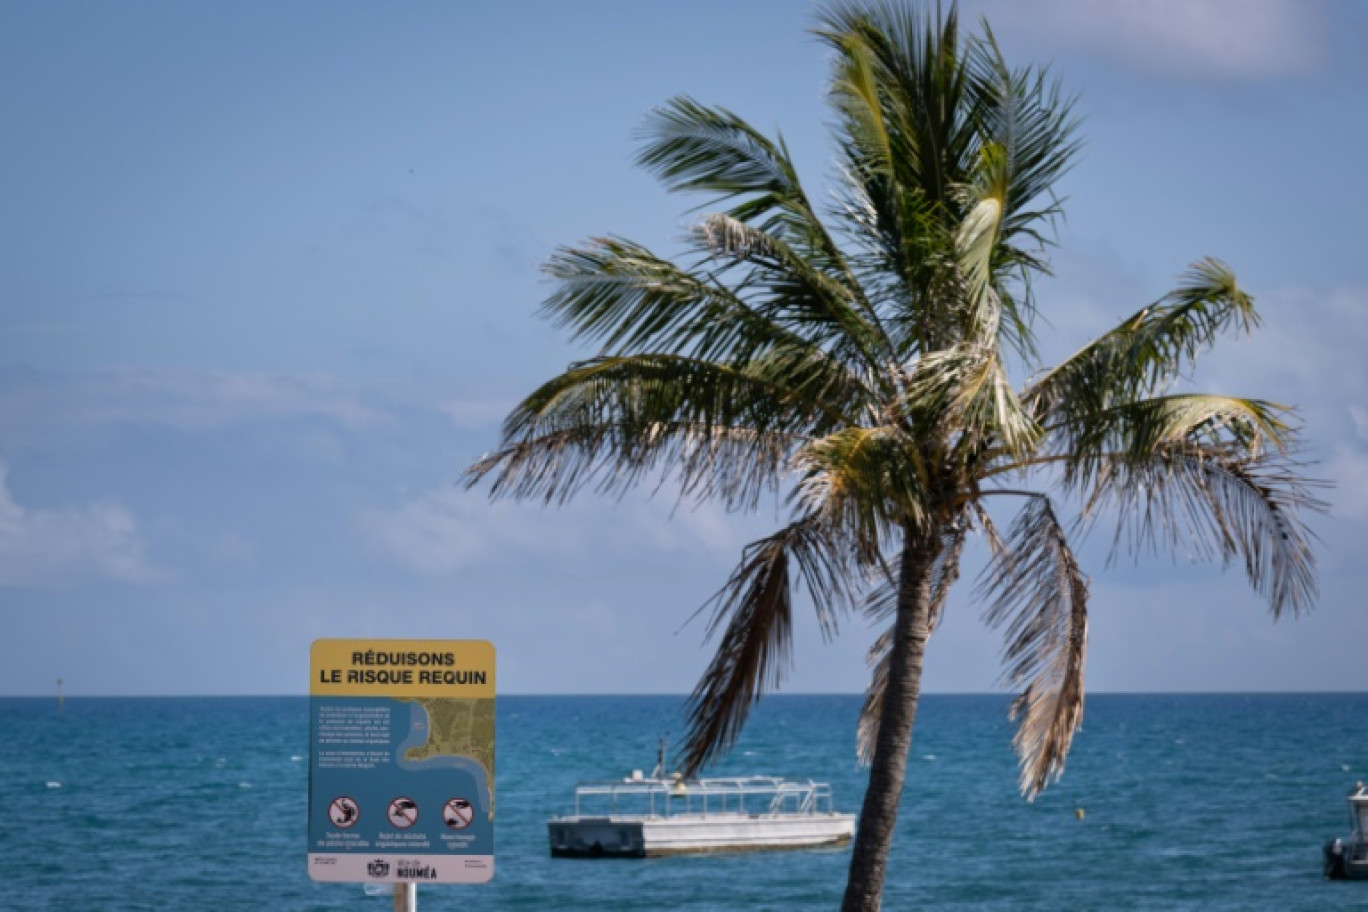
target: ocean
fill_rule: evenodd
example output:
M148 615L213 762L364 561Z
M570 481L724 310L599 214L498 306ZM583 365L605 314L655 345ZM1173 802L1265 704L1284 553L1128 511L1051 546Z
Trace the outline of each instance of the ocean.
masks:
M1368 910L1368 883L1327 882L1321 876L1321 844L1348 831L1345 792L1368 775L1368 694L1102 695L1091 696L1063 779L1030 804L1020 797L1004 697L927 695L922 702L884 900L885 910ZM68 698L59 714L56 699L0 699L0 909L33 912L168 910L390 910L390 898L366 894L359 884L314 884L305 867L309 732L308 697L270 698ZM681 732L681 698L666 696L510 696L497 699L495 875L490 884L419 887L419 910L686 910L690 912L831 910L839 905L849 850L630 860L550 859L544 819L571 810L574 783L651 769L660 737ZM816 778L831 782L838 810L858 811L865 772L854 761L858 696L776 695L761 702L736 749L710 772Z

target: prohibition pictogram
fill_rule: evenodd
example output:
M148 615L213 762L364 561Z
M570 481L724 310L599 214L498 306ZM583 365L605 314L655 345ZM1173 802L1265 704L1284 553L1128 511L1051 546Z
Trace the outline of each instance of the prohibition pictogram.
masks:
M454 830L463 829L470 825L474 813L472 805L466 798L453 798L444 805L443 812L443 819L447 827Z
M339 796L330 803L328 809L329 818L333 825L339 828L344 829L352 827L359 819L359 808L356 801L346 796Z
M387 815L391 824L398 829L406 829L416 824L419 814L418 804L408 797L399 797L391 801L388 808Z

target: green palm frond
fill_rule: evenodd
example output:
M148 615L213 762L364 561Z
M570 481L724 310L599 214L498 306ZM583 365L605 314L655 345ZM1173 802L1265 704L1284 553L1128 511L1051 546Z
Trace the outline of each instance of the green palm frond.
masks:
M1071 164L1078 149L1072 103L1043 69L1009 69L990 31L961 43L956 11L920 14L891 5L837 5L824 16L817 32L835 52L832 95L847 180L840 216L867 257L858 271L869 285L887 285L890 276L898 276L899 287L870 297L890 299L905 315L897 319L912 350L930 352L956 339L945 333L946 301L956 297L935 291L946 282L950 246L958 248L965 299L976 303L991 279L1006 343L1032 356L1030 274L1047 268L1037 253L1053 242L1053 222L1060 208L1050 189Z
M931 351L942 343L947 296L933 293L949 277L953 243L959 220L955 195L971 170L977 153L977 136L963 103L967 77L959 52L958 19L953 7L941 21L897 6L841 4L826 11L816 32L835 52L832 99L838 116L837 133L847 185L843 191L843 222L867 257L854 268L874 298L887 306L897 334L910 351Z
M881 558L881 544L908 523L923 529L929 521L929 470L913 442L894 426L847 427L806 444L794 456L794 467L800 474L795 495L805 509L821 514L827 523L847 535L866 566L877 566Z
M723 200L744 196L765 198L780 206L808 208L797 173L782 146L771 141L738 116L723 108L706 106L681 95L652 111L642 130L643 147L636 161L654 174L672 191L703 191Z
M985 447L994 447L1019 461L1029 458L1041 440L1041 430L1019 400L995 345L970 343L921 357L907 380L901 407L919 426L940 428L945 440L955 440L957 451L963 454L977 453Z
M1288 609L1295 615L1309 609L1315 594L1312 540L1302 516L1326 508L1312 493L1320 484L1293 468L1299 437L1285 407L1259 400L1197 394L1158 397L1117 405L1057 430L1066 486L1085 495L1084 521L1090 523L1107 514L1117 518L1112 551L1161 552L1224 562L1242 559L1251 586L1268 600L1275 618Z
M863 169L882 158L896 185L924 190L933 202L949 199L973 155L977 136L962 101L969 77L960 52L958 13L953 7L939 19L928 10L924 16L902 5L836 4L823 14L816 32L837 53L834 100L840 113L876 104L888 138L886 156L870 155L855 141L861 134L846 127L848 123L868 122L873 112L859 111L857 120L842 122L839 135L846 149L856 153L851 162Z
M735 201L726 214L782 239L833 274L847 275L841 251L810 204L783 140L772 141L726 108L704 106L686 97L678 97L654 111L641 131L644 144L636 160L672 190L711 193L711 203Z
M772 142L726 109L706 107L681 97L655 112L645 131L647 141L638 159L672 189L710 192L721 201L738 200L728 211L710 215L693 235L700 249L710 259L722 257L726 266L744 265L750 267L733 286L737 294L752 296L757 306L817 344L829 345L837 356L849 360L858 355L868 371L888 362L893 355L870 304L836 243L809 204L783 142Z
M1172 380L1189 372L1196 356L1229 330L1247 332L1259 323L1251 297L1241 290L1231 270L1220 262L1209 258L1194 265L1183 276L1178 287L1152 305L1136 313L1032 383L1021 397L1043 423L1088 423L1091 415L1115 405L1151 396L1163 391Z
M813 603L824 634L834 634L839 617L850 609L851 557L820 518L809 514L774 535L749 545L737 570L710 603L714 610L707 630L710 638L721 633L713 659L686 704L687 729L681 773L691 775L733 744L753 706L766 690L778 687L789 664L791 651L794 569Z
M835 64L830 95L842 116L851 147L861 150L863 164L873 172L882 172L891 167L893 155L889 130L882 107L878 77L872 49L857 36L849 32L832 32L827 39L841 48Z
M992 599L985 618L994 627L1006 626L1004 684L1020 693L1012 705L1011 718L1021 720L1014 740L1021 762L1021 789L1029 799L1062 774L1072 738L1083 717L1083 671L1086 652L1088 586L1047 497L1032 497L1009 531L1007 553L991 564L979 583L982 593Z
M1277 453L1252 455L1190 439L1158 448L1147 463L1099 475L1086 509L1090 520L1109 509L1118 518L1112 554L1123 548L1133 552L1167 550L1173 555L1242 563L1251 587L1267 600L1274 619L1289 611L1295 616L1309 610L1316 593L1313 535L1302 518L1306 512L1324 511L1326 505L1312 492L1322 484L1306 478Z
M1061 213L1060 203L1051 192L1056 182L1069 170L1081 146L1077 133L1081 122L1074 112L1074 100L1064 95L1058 81L1051 78L1047 68L1030 67L1014 70L1009 67L986 20L982 23L983 37L969 43L965 55L974 102L973 115L979 132L986 138L985 148L1001 149L1000 174L993 172L1004 206L1002 236L1013 244L1019 236L1038 249L1051 245L1053 237L1045 231Z
M1222 541L1233 541L1233 548L1224 549L1225 556L1241 558L1250 586L1267 600L1275 620L1287 611L1295 617L1309 611L1317 593L1314 552L1311 547L1312 534L1301 518L1307 510L1323 512L1327 506L1310 492L1316 485L1284 465L1256 459L1252 461L1233 460L1222 463L1203 463L1210 509L1225 529Z
M741 267L744 271L734 284L754 302L754 309L815 346L819 346L844 363L881 381L881 368L894 358L892 346L858 287L825 272L801 252L792 248L785 240L723 213L708 216L693 233L702 248L725 267Z
M825 364L775 358L752 362L740 369L676 356L657 355L626 358L602 358L576 365L529 395L505 420L503 447L479 461L465 473L468 487L492 475L491 496L534 497L562 503L588 483L596 483L603 492L623 492L653 472L676 478L686 493L720 497L733 506L753 506L758 495L777 486L792 453L806 440L810 429L845 423L818 394L830 387L822 372Z
M1095 484L1098 474L1106 471L1112 484L1130 484L1129 466L1148 474L1154 455L1186 442L1210 447L1214 453L1240 453L1256 456L1270 450L1283 455L1296 447L1296 429L1287 422L1287 407L1260 400L1205 394L1183 394L1148 398L1116 404L1050 429L1052 446L1061 454L1065 486L1077 490L1086 490Z
M616 238L592 239L582 247L558 249L544 268L558 285L543 305L543 313L560 326L568 327L576 338L601 341L609 353L632 353L651 349L719 360L748 358L775 347L812 347L810 343L772 318L757 311L731 289L710 276L686 270L632 242Z

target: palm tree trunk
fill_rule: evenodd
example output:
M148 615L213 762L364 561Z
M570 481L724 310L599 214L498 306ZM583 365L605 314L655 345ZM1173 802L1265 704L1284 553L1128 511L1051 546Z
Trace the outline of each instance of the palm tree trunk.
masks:
M878 912L906 769L919 697L925 647L929 635L930 573L939 543L937 536L906 529L900 568L898 602L887 682L870 773L853 849L842 912Z

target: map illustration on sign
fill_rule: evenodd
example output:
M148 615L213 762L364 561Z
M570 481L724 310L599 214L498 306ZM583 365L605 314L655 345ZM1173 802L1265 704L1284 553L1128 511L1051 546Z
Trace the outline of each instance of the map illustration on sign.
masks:
M493 875L495 699L493 646L481 641L318 640L311 650L311 731L308 869L313 880L338 882L417 881L436 883L479 883Z

